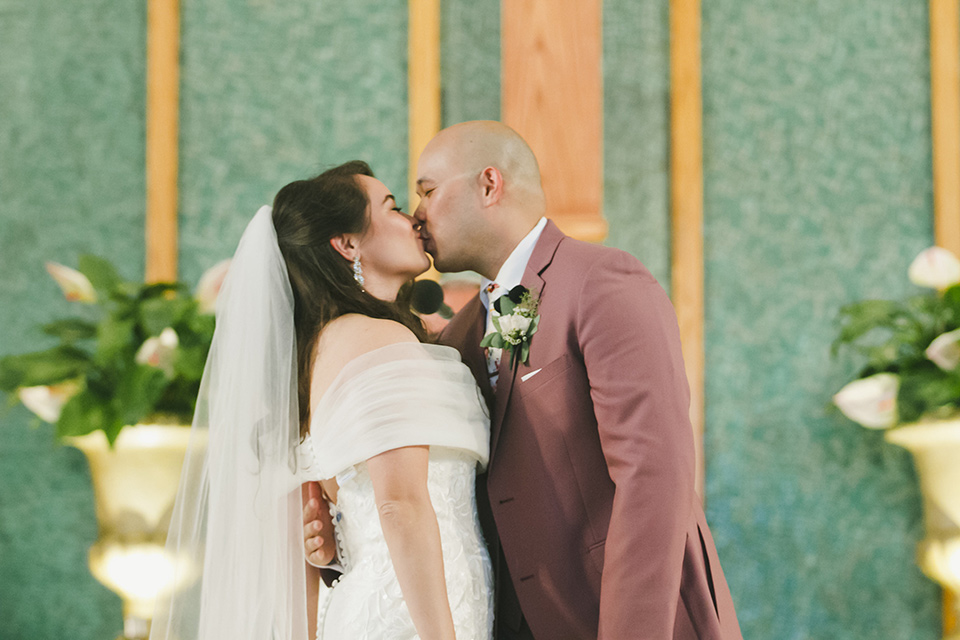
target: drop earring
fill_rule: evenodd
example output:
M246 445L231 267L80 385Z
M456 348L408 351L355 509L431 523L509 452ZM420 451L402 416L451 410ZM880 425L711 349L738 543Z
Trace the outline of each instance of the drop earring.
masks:
M359 255L356 255L353 260L353 276L355 280L360 286L363 291L364 285L364 277L362 271L362 267Z

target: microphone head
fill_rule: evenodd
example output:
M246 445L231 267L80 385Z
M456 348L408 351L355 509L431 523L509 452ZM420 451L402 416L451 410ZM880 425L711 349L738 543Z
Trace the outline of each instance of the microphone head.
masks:
M444 293L440 284L432 280L426 279L414 281L412 293L411 302L412 309L422 315L429 315L440 311L444 304Z

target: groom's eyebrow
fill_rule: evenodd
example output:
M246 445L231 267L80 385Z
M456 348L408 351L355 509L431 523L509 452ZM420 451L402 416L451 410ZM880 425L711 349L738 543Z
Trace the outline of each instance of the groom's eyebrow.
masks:
M388 194L384 199L382 204L384 204L389 200L394 199L392 200L396 201L395 197L391 194Z

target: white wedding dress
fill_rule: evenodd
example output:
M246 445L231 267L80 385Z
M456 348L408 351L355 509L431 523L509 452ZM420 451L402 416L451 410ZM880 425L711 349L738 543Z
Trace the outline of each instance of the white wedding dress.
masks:
M404 342L372 351L346 364L313 411L310 433L300 447L301 478L305 481L336 477L339 485L336 505L331 505L340 561L345 571L331 589L320 587L317 639L324 640L410 640L419 638L403 598L383 534L365 460L386 450L409 445L429 445L428 489L439 524L447 590L458 640L491 640L493 621L492 567L482 538L475 503L475 473L486 466L489 449L489 418L473 377L453 348Z

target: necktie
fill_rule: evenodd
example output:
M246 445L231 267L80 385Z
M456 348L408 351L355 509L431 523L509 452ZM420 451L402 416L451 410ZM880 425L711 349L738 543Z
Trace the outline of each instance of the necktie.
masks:
M502 351L501 349L488 347L486 351L487 371L492 389L496 390L500 360ZM494 301L502 295L503 291L499 284L495 282L491 282L486 288L488 299L488 309L485 335L495 331L492 319Z

